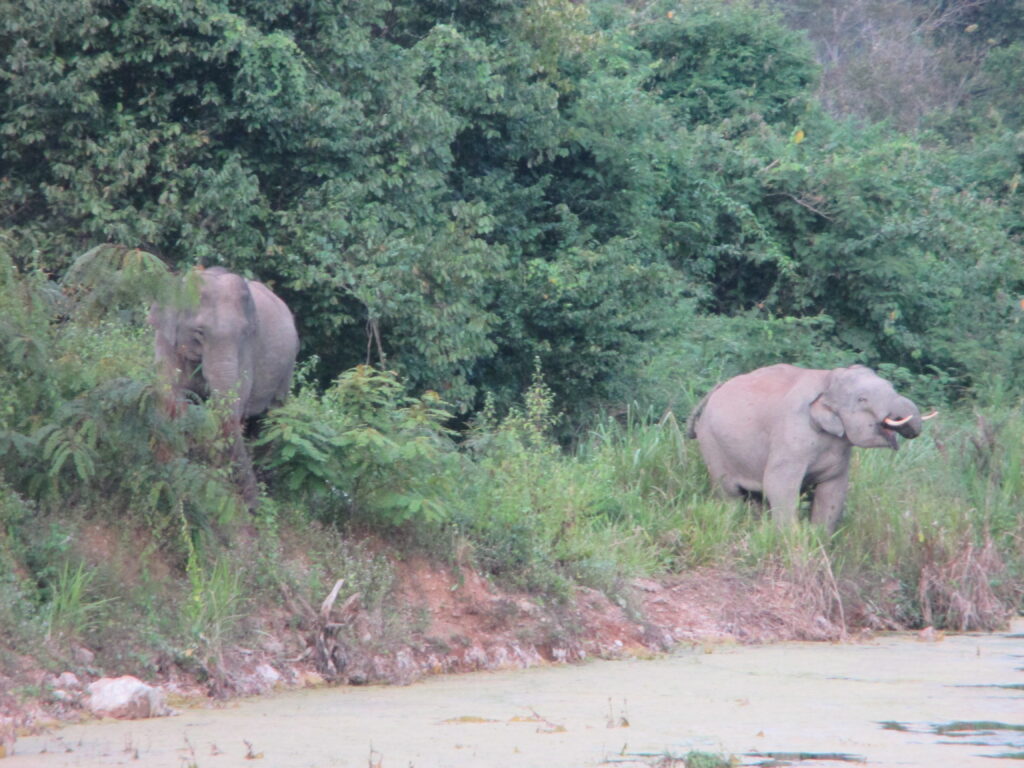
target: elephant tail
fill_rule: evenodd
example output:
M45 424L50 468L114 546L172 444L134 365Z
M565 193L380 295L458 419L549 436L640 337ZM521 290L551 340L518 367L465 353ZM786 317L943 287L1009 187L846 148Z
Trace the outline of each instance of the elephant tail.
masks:
M691 412L686 421L686 438L693 439L697 438L696 431L696 427L704 410L709 398L721 385L720 383L704 396L704 397Z

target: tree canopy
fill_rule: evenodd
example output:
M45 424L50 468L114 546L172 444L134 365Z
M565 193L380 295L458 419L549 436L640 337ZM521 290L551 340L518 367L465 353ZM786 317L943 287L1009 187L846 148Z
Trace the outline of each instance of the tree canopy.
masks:
M1019 239L1020 115L1005 69L1018 59L1024 19L1016 5L907 2L898 15L947 85L959 74L963 88L947 88L907 119L873 101L830 103L816 89L823 76L854 83L859 59L821 56L834 32L809 23L831 0L769 3L659 0L644 3L486 0L480 3L363 1L149 0L128 4L102 0L33 0L0 6L1 242L17 269L61 276L78 254L105 242L154 253L170 267L220 263L270 282L293 305L307 355L318 355L324 383L358 362L385 362L401 372L411 389L436 389L462 412L478 409L488 393L507 404L527 385L538 360L563 409L573 413L634 394L651 362L668 353L682 367L714 368L714 350L679 356L687 338L718 327L723 349L758 326L813 330L821 357L892 366L950 398L976 389L983 380L1021 381L1020 304L1024 267ZM849 35L869 33L847 12ZM865 0L858 14L886 14ZM755 344L734 365L756 359Z

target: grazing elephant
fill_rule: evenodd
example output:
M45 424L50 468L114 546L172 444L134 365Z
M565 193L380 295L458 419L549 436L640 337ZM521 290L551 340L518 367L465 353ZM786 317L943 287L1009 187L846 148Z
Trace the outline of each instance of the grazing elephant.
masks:
M197 270L199 294L198 303L152 306L149 319L155 330L156 359L165 380L171 387L170 412L176 412L183 391L190 391L202 398L221 397L230 399L231 419L228 426L233 436L232 457L238 465L244 498L252 507L256 497L256 483L250 460L242 439L244 421L283 401L289 390L298 348L298 338L292 314L286 304L262 283L246 279L221 267Z
M703 399L688 420L688 436L696 439L716 489L730 498L759 493L767 502L778 525L795 523L801 490L813 489L811 520L833 533L841 519L847 491L852 446L898 448L897 434L912 440L921 433L923 421L937 414L922 417L914 402L897 394L891 384L866 367L858 365L830 370L813 370L780 363L741 375L720 384Z

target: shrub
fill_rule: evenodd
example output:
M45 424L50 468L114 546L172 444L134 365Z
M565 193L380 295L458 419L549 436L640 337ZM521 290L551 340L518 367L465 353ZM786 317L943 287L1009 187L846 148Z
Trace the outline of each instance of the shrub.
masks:
M267 416L265 430L256 445L264 450L257 463L274 475L284 493L308 505L313 515L323 520L341 522L354 518L374 526L395 526L410 522L441 523L448 514L442 502L449 466L458 461L445 422L451 417L438 395L430 391L417 398L407 395L395 372L360 365L340 375L321 397L307 388Z
M34 509L5 483L0 480L0 669L7 665L6 650L26 649L41 638L43 631L35 609L38 601L37 588L26 578L22 558L24 545L21 528L33 517Z

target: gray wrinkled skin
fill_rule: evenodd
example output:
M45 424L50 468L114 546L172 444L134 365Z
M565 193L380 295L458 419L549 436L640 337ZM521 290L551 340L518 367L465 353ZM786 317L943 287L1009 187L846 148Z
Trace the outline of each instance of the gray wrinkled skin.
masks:
M917 438L923 427L920 411L910 399L898 395L890 383L867 368L858 365L830 370L816 370L781 364L755 370L724 382L707 395L690 416L687 433L698 440L700 450L716 490L729 498L760 494L772 510L773 518L781 525L795 523L801 490L813 489L811 520L832 533L840 522L847 493L851 450L853 446L898 448L897 434L909 439ZM883 419L910 419L896 428L885 425Z
M174 413L180 408L184 391L190 391L202 398L221 397L229 400L232 417L231 429L235 435L233 454L242 474L243 494L251 505L255 499L255 479L241 437L243 420L263 413L273 405L283 402L289 391L299 344L293 316L286 304L262 283L246 279L219 267L198 271L199 305L182 307L153 305L149 319L155 330L156 360L163 378L170 386L169 412Z

